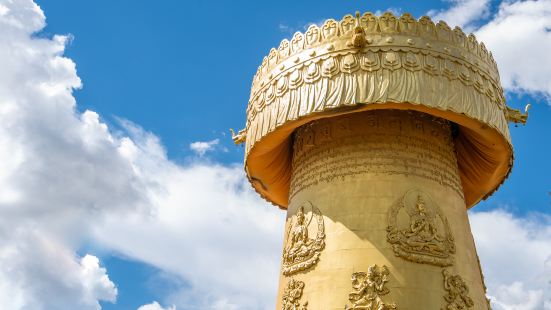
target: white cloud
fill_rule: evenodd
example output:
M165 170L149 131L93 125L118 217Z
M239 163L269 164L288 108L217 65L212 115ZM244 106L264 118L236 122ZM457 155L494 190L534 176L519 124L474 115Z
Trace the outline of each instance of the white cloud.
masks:
M473 23L480 19L489 16L490 0L447 0L451 5L448 9L436 10L431 10L426 14L436 21L442 20L449 24L452 28L456 26L460 26L466 31L471 31Z
M489 296L492 301L493 308L497 310L526 310L547 309L551 309L548 303L546 307L542 290L534 290L526 288L524 282L514 282L509 285L499 285L495 291L495 296Z
M539 1L527 1L505 2L501 3L497 15L493 17L491 21L476 31L476 35L493 53L500 71L502 84L508 91L538 93L551 99L551 58L549 54L551 47L551 0L541 0Z
M5 16L9 11L9 8L3 5L0 5L0 14L1 16Z
M292 31L290 26L284 23L279 23L278 28L281 32L286 33L291 33L292 35Z
M40 38L32 34L45 26L43 11L30 0L12 1L0 0L3 9L0 15L0 137L0 308L15 309L99 309L99 301L116 301L117 289L96 257L91 254L82 257L75 253L85 244L106 248L152 264L183 278L192 287L173 294L174 303L198 307L208 305L235 305L240 309L272 308L276 288L283 213L267 205L252 190L241 167L200 164L180 166L168 160L165 151L158 138L128 121L121 120L125 133L113 132L94 111L76 112L73 90L82 86L74 63L63 55L67 37ZM195 144L191 147L202 155L220 143L214 140ZM259 280L257 276L260 269L266 275Z
M390 12L396 16L401 16L402 14L402 8L390 7L384 10L376 10L374 14L379 16L385 13L386 12Z
M183 167L170 162L150 157L146 149L139 149L136 163L143 178L154 184L159 184L159 188L152 188L148 195L155 207L153 216L107 217L97 230L94 238L99 242L126 255L139 259L185 279L192 287L175 293L169 298L170 302L185 308L211 308L219 304L215 309L268 309L273 307L277 285L284 213L262 201L252 190L245 177L241 166L231 166L196 164ZM260 271L263 276L258 278Z
M10 309L99 309L99 301L115 301L118 291L94 254L77 255L85 242L116 251L185 279L186 286L167 295L166 300L182 309L272 309L275 299L285 214L264 202L251 189L240 166L198 163L182 166L170 161L158 138L128 121L120 120L126 133L114 133L94 111L77 112L72 91L81 86L74 63L63 55L67 37L38 38L31 35L45 26L43 12L30 0L11 1L0 0L0 85L0 307ZM545 261L549 256L549 223L520 220L497 210L493 213L473 213L472 219L482 261L486 270L489 292L495 299L496 308L511 309L519 302L513 297L518 293L531 298L529 302L539 308L547 297ZM487 216L492 220L492 230L488 226ZM145 306L162 306L155 302Z
M189 148L193 151L199 156L202 157L205 153L209 151L213 151L215 148L219 143L219 139L213 139L215 140L207 141L200 141L194 142L189 145Z
M97 298L115 303L118 291L113 282L111 281L106 273L106 269L101 267L100 268L99 259L95 256L87 254L80 259L81 274L83 279L82 282L87 288L89 288L87 296L89 300L93 300Z
M511 1L502 1L495 15L490 16L490 0L450 0L451 4L450 8L442 10L432 10L426 13L436 20L442 19L452 26L457 25L463 27L466 32L474 32L477 37L492 53L498 65L502 84L506 91L522 93L528 93L545 97L549 101L551 97L551 57L548 56L548 52L551 48L551 0ZM480 26L480 21L488 17L488 22Z
M0 98L0 307L9 309L100 309L99 300L114 301L118 291L94 255L78 256L75 251L93 222L85 219L99 217L106 210L122 208L139 199L138 183L133 180L132 167L120 156L111 157L118 147L94 112L76 114L72 90L81 86L74 63L62 55L67 38L61 35L50 38L33 38L32 34L45 26L45 19L41 10L33 1L0 1ZM130 182L136 186L117 187L116 182Z
M153 303L140 306L137 310L176 310L176 308L177 307L173 306L166 308L162 307L157 301L154 301Z
M1 16L0 24L2 28L9 29L8 31L12 33L19 32L24 34L41 30L45 25L45 18L43 12L37 4L29 0L18 1L18 2L7 0L3 0L0 4L0 18ZM5 30L3 34L6 34Z
M470 219L472 228L488 288L488 295L492 301L494 310L534 310L551 309L551 218L542 215L537 218L516 218L512 214L499 210L488 212L470 212Z
M18 231L0 243L0 306L4 309L30 309L34 310L61 309L101 309L97 300L115 301L117 294L117 290L114 284L108 277L104 268L100 267L98 259L94 256L89 255L79 258L63 244L57 242L42 231L27 231L22 227L18 227Z

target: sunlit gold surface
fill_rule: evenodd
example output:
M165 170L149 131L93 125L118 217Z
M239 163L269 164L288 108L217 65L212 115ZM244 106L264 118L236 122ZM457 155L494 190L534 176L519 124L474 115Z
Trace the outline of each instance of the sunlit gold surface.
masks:
M500 185L510 172L513 155L507 122L508 116L503 94L495 61L482 43L478 43L473 35L466 36L459 28L451 29L443 22L435 24L427 17L416 20L406 13L399 18L387 12L379 17L368 12L357 18L347 14L341 21L328 20L320 27L313 25L304 33L296 33L290 41L284 40L277 49L272 49L264 59L254 78L247 113L247 125L236 137L236 142L245 142L246 156L245 160L246 172L256 190L266 199L283 208L287 208L291 173L290 136L295 129L313 120L370 109L405 109L422 111L450 120L460 125L458 144L476 148L476 152L458 146L459 174L462 181L467 208L490 195Z
M245 143L245 170L252 185L261 196L287 212L277 307L284 310L343 309L383 310L388 309L430 310L457 309L477 310L490 308L485 292L485 286L467 216L467 210L493 193L511 172L513 153L507 122L526 123L528 107L522 112L506 106L496 64L491 54L473 35L465 35L459 28L451 29L443 22L433 23L427 16L417 20L407 13L399 17L387 12L380 16L357 13L355 17L349 14L339 21L327 20L320 26L313 25L304 33L296 33L291 40L284 40L264 58L253 80L245 128L233 135L235 143Z
M380 110L358 113L315 121L299 128L294 136L291 189L283 257L293 247L298 248L292 240L293 236L307 230L308 237L302 237L305 250L313 243L319 229L317 214L323 215L324 247L316 263L290 276L281 274L277 309L284 309L282 303L289 280L305 283L301 289L300 306L307 302L307 309L365 309L374 310L385 309L438 310L456 302L451 296L462 290L453 286L453 281L442 275L459 275L468 289L466 295L476 306L464 309L487 309L483 283L477 261L477 257L465 207L450 123L423 113L393 110ZM376 275L371 282L367 280L370 272Z
M524 114L519 111L521 110L513 109L506 107L505 114L506 118L509 122L526 124L526 123L528 116L528 111L531 105L529 104L525 106Z

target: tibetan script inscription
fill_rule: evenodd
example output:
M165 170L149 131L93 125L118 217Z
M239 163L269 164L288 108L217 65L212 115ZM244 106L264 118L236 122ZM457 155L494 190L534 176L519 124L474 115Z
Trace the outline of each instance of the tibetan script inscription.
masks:
M434 203L428 194L418 190L409 190L389 211L389 225L387 229L387 241L392 244L395 255L414 262L431 264L439 266L448 266L453 264L453 259L452 255L455 251L454 241L449 224L446 218L439 207ZM407 219L401 223L397 220L401 215Z
M469 295L469 290L466 284L462 278L458 275L450 275L447 270L443 270L444 283L444 287L447 293L444 297L447 303L446 310L465 310L469 309L474 306L474 302Z
M290 199L305 189L321 184L327 184L337 180L346 180L365 174L412 176L435 182L451 189L463 198L463 194L451 134L450 125L444 121L418 112L390 111L370 111L341 117L337 119L326 119L313 122L301 127L295 135L293 162L293 175L291 180Z
M282 310L307 310L308 301L301 304L300 300L303 294L303 290L306 284L302 281L299 281L291 278L287 284L286 288L284 290L282 298Z
M318 262L321 251L325 245L325 231L323 217L320 211L309 202L304 202L298 209L297 213L290 219L289 228L286 238L286 243L283 255L283 266L282 271L284 275L291 275L297 272L308 269L313 266ZM314 238L309 237L309 227L314 225L317 230ZM311 215L307 218L307 212ZM316 222L312 225L312 221Z
M349 301L353 304L350 306L346 305L344 309L380 310L384 310L397 309L394 303L391 304L383 302L381 297L388 294L391 291L385 286L389 279L389 272L386 266L379 267L376 265L372 265L368 267L368 272L357 272L353 273L351 278L352 282L353 290L349 295Z

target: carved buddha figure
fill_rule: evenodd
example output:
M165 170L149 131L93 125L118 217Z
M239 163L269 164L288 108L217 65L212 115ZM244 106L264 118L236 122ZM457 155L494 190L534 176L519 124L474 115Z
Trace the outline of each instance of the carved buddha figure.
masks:
M453 264L454 260L451 254L455 253L455 249L454 240L447 220L438 206L432 200L429 195L418 190L413 189L407 192L398 203L394 204L389 212L389 222L387 240L393 245L393 249L396 255L408 260L419 263L426 263L441 266L449 266ZM407 222L403 216L404 220L398 221L398 215L402 209L406 212L401 214L409 216Z
M425 207L425 203L419 194L416 202L415 209L416 213L411 217L410 228L402 232L406 238L406 243L414 249L420 251L427 249L440 252L445 252L445 246L443 245L444 237L439 235L433 218L427 215L427 211Z
M393 304L387 304L383 302L381 296L388 294L389 290L385 286L389 279L389 274L388 269L384 266L380 268L376 265L372 265L368 267L367 275L365 272L359 272L352 274L352 281L354 292L349 294L349 299L352 303L352 308L345 308L348 309L383 310L388 309L394 309L397 307Z
M282 302L282 310L307 310L307 301L301 306L300 302L303 292L304 286L305 286L304 282L291 279L288 283L284 291Z
M313 244L314 240L308 237L308 226L305 220L304 208L301 206L298 210L296 217L296 221L295 225L290 232L289 239L285 253L284 259L289 262L293 262L299 260L304 257L309 256L312 249L311 245Z
M465 310L470 308L474 306L474 302L469 295L469 290L466 284L463 280L459 275L450 275L447 270L443 270L444 282L444 286L447 292L447 293L444 297L448 304L446 308L448 310Z
M290 275L303 270L313 267L319 259L321 252L325 245L324 240L325 236L324 229L323 217L318 209L309 202L305 202L299 207L297 212L290 220L283 256L283 262L282 271L284 275ZM317 230L314 238L309 238L309 226L315 219ZM306 217L305 207L311 209L312 212L310 217Z

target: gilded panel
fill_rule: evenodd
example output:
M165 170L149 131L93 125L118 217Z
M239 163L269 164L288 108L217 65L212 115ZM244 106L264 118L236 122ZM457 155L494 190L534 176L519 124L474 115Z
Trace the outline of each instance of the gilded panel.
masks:
M370 265L367 272L357 272L353 273L351 278L353 290L349 295L349 301L351 302L351 306L346 305L344 309L382 310L398 309L394 303L387 303L383 301L382 297L388 294L390 291L386 286L386 284L389 280L389 269L385 266L380 267L376 265Z
M454 262L452 254L456 253L454 241L448 221L438 206L427 193L415 189L407 192L389 211L389 225L387 229L387 241L392 244L395 255L413 262L430 264L440 266L451 266Z
M290 220L288 231L286 235L285 250L284 248L283 259L282 273L287 276L310 268L318 262L321 252L325 246L325 230L323 217L319 209L314 206L309 202L305 202L299 207L297 212ZM314 238L310 238L310 226L314 226L316 231Z

